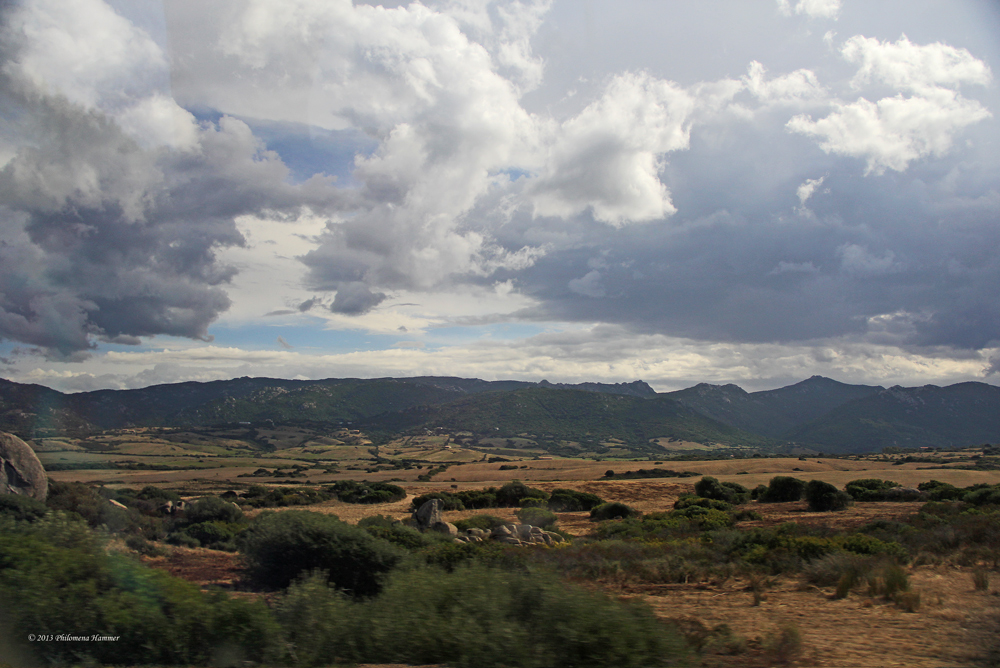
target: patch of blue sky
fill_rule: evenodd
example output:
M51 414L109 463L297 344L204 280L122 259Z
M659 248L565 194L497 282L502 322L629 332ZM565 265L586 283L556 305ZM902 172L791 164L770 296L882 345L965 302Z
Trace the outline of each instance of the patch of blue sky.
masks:
M372 154L378 146L378 142L357 129L331 130L295 123L263 121L251 118L237 117L248 125L256 136L264 142L268 150L276 152L291 172L291 182L300 183L317 174L324 174L337 177L339 186L347 187L356 186L352 176L355 165L355 157L359 155L366 157ZM199 122L217 123L224 114L212 109L189 110Z
M532 172L525 170L514 168L509 168L507 169L499 170L497 174L504 174L508 176L511 181L515 181L521 178L532 177Z
M334 354L366 350L388 350L400 342L415 339L403 333L396 335L376 334L360 330L329 330L317 325L262 326L258 325L236 326L217 325L211 328L211 333L215 338L213 344L218 346L257 350L289 350L312 354Z

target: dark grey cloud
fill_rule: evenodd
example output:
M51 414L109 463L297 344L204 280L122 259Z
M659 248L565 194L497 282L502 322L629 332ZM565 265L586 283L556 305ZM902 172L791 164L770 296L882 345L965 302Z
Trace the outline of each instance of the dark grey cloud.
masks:
M523 316L540 319L624 323L637 330L719 341L786 342L849 335L889 344L980 349L1000 342L1000 261L993 249L1000 247L1000 171L996 162L976 165L971 174L967 155L914 165L907 172L864 177L855 160L834 158L796 145L798 140L758 134L755 141L742 134L710 147L696 132L691 151L672 155L664 177L679 211L671 220L613 230L599 224L551 224L567 235L562 248L555 248L517 278L520 288L540 301L540 305ZM809 211L797 211L796 187L807 180L825 175L823 190L808 200ZM526 218L505 228L511 248L536 235Z
M288 170L276 154L268 153L243 123L224 117L218 125L201 127L197 150L144 149L102 113L35 90L14 78L0 80L3 107L18 121L22 145L0 173L0 337L33 345L52 357L77 358L99 340L135 345L141 338L161 334L208 340L208 325L231 305L224 288L237 270L216 260L218 249L245 244L233 218L245 214L294 215L305 206L321 210L339 199L329 179L318 176L296 187L287 183Z
M331 312L349 315L359 315L369 312L387 298L386 294L379 292L372 292L368 286L360 282L347 282L339 285L335 298L329 308Z

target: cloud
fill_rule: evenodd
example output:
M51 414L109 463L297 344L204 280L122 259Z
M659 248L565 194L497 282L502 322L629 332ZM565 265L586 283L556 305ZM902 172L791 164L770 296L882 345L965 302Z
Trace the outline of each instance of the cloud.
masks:
M845 244L836 249L841 260L841 270L847 273L863 276L885 274L899 269L893 251L887 250L880 257L869 252L867 248L856 244Z
M777 0L779 12L790 17L793 13L799 15L805 15L811 18L818 18L837 19L841 8L841 0L800 0L792 7L789 0Z
M964 49L957 49L946 44L914 45L904 36L894 44L860 36L847 39L840 51L844 59L859 66L852 82L856 87L876 82L910 94L907 98L902 93L873 102L863 97L852 103L833 102L833 112L824 118L814 121L811 116L797 115L787 123L787 130L817 138L821 149L829 153L866 158L866 174L883 174L885 170L904 171L914 161L931 156L941 157L951 149L954 135L968 126L990 117L991 113L977 101L964 98L949 86L964 84L985 85L990 79L990 69Z
M748 68L748 73L742 77L742 81L748 91L764 104L801 104L825 99L828 95L827 91L819 82L817 77L813 71L806 69L799 69L787 74L766 80L766 69L759 61L752 61Z
M283 337L279 335L276 339L276 341L282 348L286 350L290 350L294 349L294 346L288 343Z
M799 381L816 373L850 383L919 385L930 383L942 385L983 378L983 368L998 356L995 349L972 355L952 354L946 351L917 352L889 344L874 345L848 338L828 339L795 345L701 342L653 334L639 334L613 324L545 333L509 341L481 341L441 347L402 344L388 349L329 354L279 350L248 350L235 347L208 346L197 349L158 350L108 353L95 357L92 370L64 369L57 365L29 367L4 374L19 382L35 382L65 390L119 389L186 380L207 381L245 376L302 378L411 376L436 375L536 381L546 378L553 382L629 382L641 378L660 391L680 389L701 382L724 383L735 382L749 390L768 389Z
M841 48L841 53L845 60L859 67L851 82L857 89L874 81L883 83L895 89L918 92L942 86L957 86L961 84L987 85L992 77L989 67L982 61L974 57L967 49L957 48L940 42L924 45L914 44L904 35L894 43L856 35L845 42Z
M146 74L164 74L165 59L154 42L100 2L77 0L64 6L41 1L17 6L5 16L1 47L9 55L0 77L0 95L19 143L0 172L0 337L32 345L57 358L83 359L98 341L135 345L143 338L164 334L210 341L207 326L232 304L224 289L236 270L216 260L217 250L244 244L233 219L262 209L293 216L306 205L321 210L339 201L328 181L318 177L296 187L286 183L288 171L276 154L268 152L244 123L225 116L216 124L193 125L193 118L148 84ZM161 130L160 138L140 142L131 133L144 132L145 122ZM83 22L66 21L66 14Z
M340 285L337 290L335 298L329 308L332 312L350 315L360 315L368 312L385 300L387 296L383 293L374 293L362 282L347 282Z
M557 216L566 218L590 208L595 219L615 226L664 218L676 212L664 184L659 180L660 158L665 153L688 148L692 112L696 109L696 100L692 95L672 82L655 79L644 73L620 75L614 78L600 99L563 124L551 149L546 171L532 184L531 192L535 216Z
M819 187L823 184L825 177L821 177L817 179L808 179L798 186L796 193L801 207L805 207L805 203L810 199Z
M581 278L570 280L568 284L569 289L573 292L585 296L595 298L600 298L605 296L605 290L601 283L601 273L593 269Z

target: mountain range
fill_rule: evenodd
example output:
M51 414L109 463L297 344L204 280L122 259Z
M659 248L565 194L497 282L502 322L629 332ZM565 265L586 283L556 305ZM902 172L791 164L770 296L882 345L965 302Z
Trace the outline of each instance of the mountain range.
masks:
M146 426L206 426L240 422L257 422L353 425L376 434L411 433L431 427L504 438L528 434L540 443L619 441L633 448L650 448L655 438L782 452L795 447L833 453L878 451L886 447L954 447L1000 441L1000 387L971 381L946 387L928 386L910 388L851 385L818 376L778 389L749 393L735 385L699 384L681 391L658 393L645 382L560 384L428 376L409 378L294 380L245 377L226 381L177 383L130 390L104 390L68 395L46 387L0 380L0 429L27 437L58 433L80 434L105 429Z

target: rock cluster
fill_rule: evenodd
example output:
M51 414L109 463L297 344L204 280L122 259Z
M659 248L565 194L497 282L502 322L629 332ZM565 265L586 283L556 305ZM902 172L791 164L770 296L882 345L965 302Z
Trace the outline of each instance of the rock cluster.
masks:
M498 526L491 531L472 528L467 530L464 535L456 536L456 542L481 542L487 540L494 540L501 543L523 546L537 544L551 545L564 542L565 538L557 533L546 531L540 527L524 524L517 524L511 523Z
M39 500L44 501L47 495L47 476L41 463L31 447L19 438L6 432L0 432L0 494L15 494L32 497Z
M414 519L417 523L417 527L422 531L432 530L454 536L458 535L458 529L453 524L443 521L442 514L443 502L438 499L431 499L423 504L414 514Z
M551 545L566 540L560 535L529 524L505 524L497 527L490 531L472 528L460 533L454 524L443 521L442 512L443 503L437 499L430 499L414 512L413 518L421 531L437 531L454 537L456 542L483 542L489 540L515 545Z

